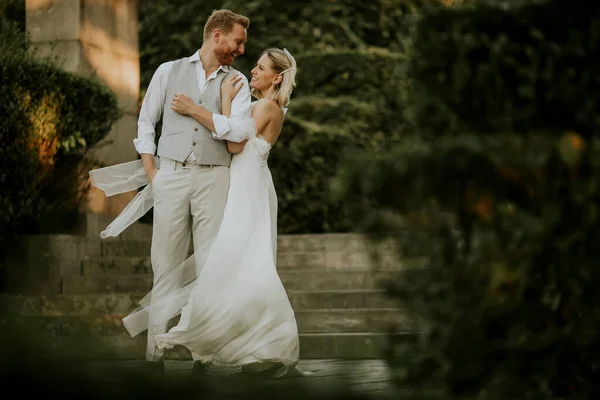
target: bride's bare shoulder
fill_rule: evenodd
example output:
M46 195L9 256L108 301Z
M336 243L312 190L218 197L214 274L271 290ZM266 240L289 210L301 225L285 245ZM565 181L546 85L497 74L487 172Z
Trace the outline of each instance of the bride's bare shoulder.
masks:
M260 99L256 101L252 111L256 113L256 112L273 116L278 116L283 113L283 111L276 101L271 99L265 98L264 99Z

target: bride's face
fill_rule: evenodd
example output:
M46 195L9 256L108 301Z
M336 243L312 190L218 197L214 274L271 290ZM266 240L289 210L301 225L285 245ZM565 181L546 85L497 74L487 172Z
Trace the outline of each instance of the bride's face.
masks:
M251 71L252 77L250 83L250 87L257 90L262 91L267 89L276 84L279 80L279 74L275 73L272 68L272 61L265 53L258 61L255 67Z

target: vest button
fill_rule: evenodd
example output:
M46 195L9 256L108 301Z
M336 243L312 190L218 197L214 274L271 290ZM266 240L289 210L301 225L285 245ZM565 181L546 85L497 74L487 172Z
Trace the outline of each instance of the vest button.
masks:
M196 142L193 142L192 145L195 146L196 146Z
M197 126L195 129L194 127L194 131L198 131L198 130Z

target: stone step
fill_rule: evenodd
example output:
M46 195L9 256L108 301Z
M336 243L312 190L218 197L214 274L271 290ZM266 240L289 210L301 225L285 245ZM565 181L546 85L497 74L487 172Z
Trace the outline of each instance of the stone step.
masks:
M373 268L389 270L402 268L405 264L424 264L427 260L419 259L401 261L393 257L383 257L378 261L372 259L367 252L337 252L333 253L317 252L283 252L278 255L277 266L278 270L309 269L315 269L336 270L362 268ZM149 274L153 272L150 256L106 256L104 257L90 257L82 261L81 274L87 276L110 275L112 274L127 275Z
M293 235L278 235L278 253L317 253L346 252L361 253L371 251L386 252L393 248L393 243L389 240L378 244L374 244L368 241L366 236L357 234L297 234ZM102 244L102 256L146 256L150 255L151 238L144 240L132 240L126 237L119 237L102 240L98 239Z
M389 297L384 290L332 290L310 291L298 291L290 290L287 292L292 306L294 310L313 309L351 309L366 308L370 309L387 308L399 308L399 300Z
M389 334L356 332L357 333L330 333L300 334L300 359L369 359L384 358ZM49 345L63 357L67 358L82 359L140 359L145 356L146 346L146 336L140 335L133 338L127 335L105 335L84 337L76 336L61 336L49 337ZM166 351L165 358L172 360L190 360L190 354L188 350L180 346ZM394 336L410 338L411 334L401 333Z
M313 269L296 271L292 270L278 271L279 276L287 291L294 290L312 291L323 290L353 290L380 289L385 279L398 279L399 271L372 271L367 269L345 270L330 270ZM62 295L72 295L106 293L146 293L150 291L152 283L152 276L147 274L135 275L93 276L72 276L63 278Z
M368 332L372 333L385 332L392 330L396 332L409 331L411 327L410 322L406 317L404 311L400 309L320 309L318 310L301 310L295 312L296 319L299 333L339 333ZM86 315L50 316L38 315L29 315L14 317L13 321L29 331L48 334L55 336L117 335L126 333L121 320L126 315L96 314L88 314Z
M9 309L17 315L70 315L109 314L122 315L127 314L135 309L144 294L123 293L121 294L102 294L63 296L54 298L15 296L0 296L0 308ZM397 308L399 304L398 300L388 297L383 290L341 290L319 291L291 291L287 294L294 310L316 309Z
M89 238L100 238L100 233L107 228L106 227L112 223L115 217L97 214L88 213L84 216L85 220L84 232L79 232ZM135 222L124 230L118 238L128 240L151 240L152 236L152 224L139 222ZM109 240L114 240L114 238L110 238Z

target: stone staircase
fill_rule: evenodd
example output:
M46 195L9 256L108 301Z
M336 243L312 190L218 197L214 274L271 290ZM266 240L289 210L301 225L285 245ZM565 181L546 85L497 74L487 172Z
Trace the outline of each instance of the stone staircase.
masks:
M388 333L402 335L410 330L410 324L397 301L385 296L380 284L384 278L395 278L403 265L392 254L389 247L383 244L373 248L362 236L351 234L321 234L317 235L281 235L278 239L278 273L286 289L296 315L300 336L300 352L303 359L340 358L351 359L382 358ZM152 271L149 257L150 249L151 226L136 224L123 233L122 237L100 240L98 233L109 221L104 220L88 226L85 236L61 236L62 255L53 257L64 261L71 267L61 269L60 288L56 296L24 296L10 298L11 309L16 311L19 321L26 323L29 329L49 337L54 348L74 349L77 345L86 347L75 352L79 357L133 359L144 357L146 338L144 333L132 339L121 324L121 318L137 307L137 301L151 289ZM190 359L187 349L177 347L166 354L169 359ZM376 263L371 256L372 250L381 255ZM70 256L74 248L80 259ZM77 244L64 245L76 240Z

